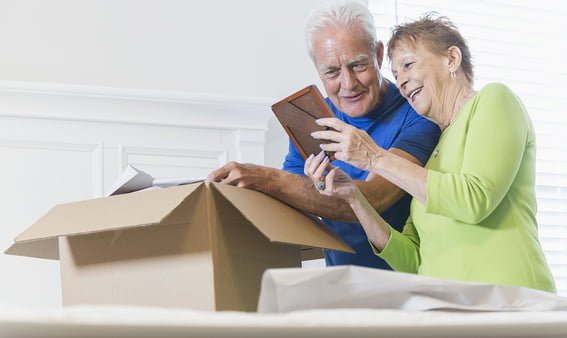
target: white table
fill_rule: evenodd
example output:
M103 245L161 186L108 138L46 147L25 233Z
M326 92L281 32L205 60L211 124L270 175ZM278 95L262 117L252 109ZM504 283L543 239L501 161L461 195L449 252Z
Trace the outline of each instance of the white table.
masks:
M547 312L407 312L395 310L349 309L301 311L282 314L265 314L234 312L212 312L144 307L104 306L82 306L59 309L28 309L0 308L0 337L138 337L286 337L464 337L523 337L538 338L567 337L567 311Z

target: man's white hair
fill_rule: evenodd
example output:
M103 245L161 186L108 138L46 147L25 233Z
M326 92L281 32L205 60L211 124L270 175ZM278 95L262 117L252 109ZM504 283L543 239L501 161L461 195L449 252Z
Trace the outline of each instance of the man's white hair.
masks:
M376 51L377 43L376 29L373 16L367 7L361 3L353 1L335 4L314 10L309 17L306 23L305 32L305 36L308 52L310 57L314 62L313 47L313 36L319 31L330 26L347 27L358 25L362 28L369 46Z

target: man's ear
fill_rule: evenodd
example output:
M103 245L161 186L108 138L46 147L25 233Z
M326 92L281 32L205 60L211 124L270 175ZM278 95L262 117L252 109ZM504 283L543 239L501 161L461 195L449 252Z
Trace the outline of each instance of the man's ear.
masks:
M378 68L381 69L384 56L384 43L383 45L382 41L377 41L376 54L376 59L378 64Z
M459 67L460 67L462 60L462 54L460 49L456 46L450 46L447 51L449 72L456 72Z

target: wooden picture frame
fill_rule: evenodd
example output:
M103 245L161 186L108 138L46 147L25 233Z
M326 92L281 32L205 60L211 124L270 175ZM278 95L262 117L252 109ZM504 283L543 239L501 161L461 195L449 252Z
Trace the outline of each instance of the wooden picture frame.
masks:
M310 85L295 93L294 93L271 106L273 112L303 158L304 160L311 154L317 154L321 152L320 144L330 143L329 141L315 139L311 136L311 132L330 129L328 127L320 126L315 123L315 120L326 117L335 117L333 112L315 85ZM327 156L334 160L333 152L327 152Z

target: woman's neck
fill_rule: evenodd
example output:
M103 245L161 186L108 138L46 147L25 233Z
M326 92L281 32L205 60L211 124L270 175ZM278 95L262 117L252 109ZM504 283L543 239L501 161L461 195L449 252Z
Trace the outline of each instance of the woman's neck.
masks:
M442 131L448 127L455 119L461 110L464 104L471 98L476 94L471 85L464 83L460 86L455 86L453 90L448 93L453 99L448 99L447 102L448 104L444 110L445 114L439 124Z

